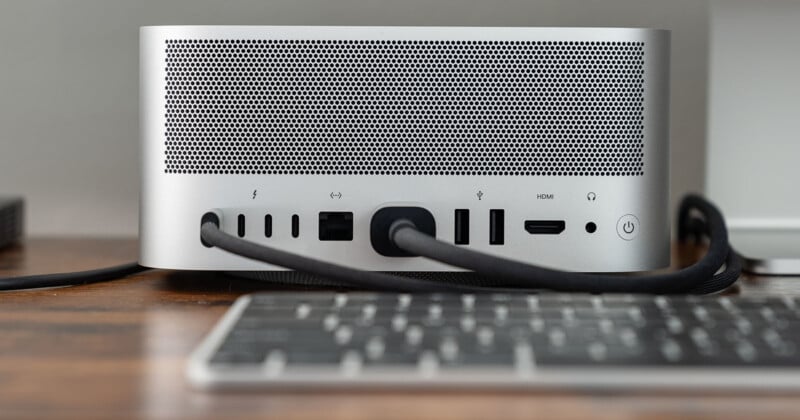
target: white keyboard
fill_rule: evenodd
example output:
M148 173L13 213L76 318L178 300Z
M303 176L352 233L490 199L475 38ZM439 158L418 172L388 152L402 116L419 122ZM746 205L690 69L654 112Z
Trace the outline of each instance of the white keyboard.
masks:
M621 295L492 294L480 295L437 294L433 295L410 295L386 293L275 293L250 295L239 299L191 357L188 373L191 381L200 387L263 386L349 386L544 387L707 387L767 389L800 387L800 302L790 298L706 297L664 297Z

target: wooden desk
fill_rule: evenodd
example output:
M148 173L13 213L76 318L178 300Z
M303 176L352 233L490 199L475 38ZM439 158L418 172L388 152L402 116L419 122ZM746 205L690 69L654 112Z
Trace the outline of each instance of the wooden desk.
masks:
M67 288L0 293L0 417L157 418L195 417L216 418L280 417L322 419L351 418L377 419L458 418L489 419L522 418L586 418L617 419L640 418L800 418L800 394L774 395L672 393L551 391L547 392L381 392L377 391L208 393L190 389L184 378L185 358L238 295L266 288L263 284L206 274L153 271L115 282ZM88 269L136 260L135 240L34 239L19 247L0 252L0 276ZM759 278L743 283L744 293L800 293L800 278Z

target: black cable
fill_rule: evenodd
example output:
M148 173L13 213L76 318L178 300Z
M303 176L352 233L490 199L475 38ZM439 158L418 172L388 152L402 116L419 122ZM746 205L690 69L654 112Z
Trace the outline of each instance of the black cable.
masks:
M122 265L99 269L78 272L60 273L24 276L5 278L0 278L0 290L12 290L79 285L94 283L118 279L124 277L144 271L149 270L149 268L140 266L136 263L130 263Z
M498 290L450 283L443 283L409 278L378 272L360 270L307 257L272 248L235 237L222 231L216 223L208 221L201 225L201 238L208 244L246 258L316 275L340 282L351 287L386 291L424 293L448 291L463 292L493 292Z
M725 262L725 270L715 275L712 279L702 282L689 292L692 294L706 294L718 292L726 289L734 284L740 276L742 271L742 259L729 243L728 252ZM678 225L678 238L680 243L686 243L693 239L697 243L703 242L705 238L710 238L710 233L702 213L692 211L687 207L683 211L679 212Z
M692 195L683 200L679 209L679 239L684 242L692 238L698 241L706 237L711 239L709 249L704 258L692 266L672 273L648 276L599 275L563 272L534 266L469 250L439 241L419 231L407 220L397 220L390 230L391 240L408 252L429 257L451 265L470 269L478 273L509 281L513 291L536 289L548 289L560 291L599 293L607 292L628 293L711 293L728 287L738 279L741 269L739 258L728 244L727 231L722 215L713 205L701 197ZM381 290L423 292L449 290L476 292L501 291L493 287L476 287L420 280L380 273L363 271L293 254L246 241L222 232L215 222L207 222L202 225L201 236L207 243L248 258L329 278L351 286ZM723 265L725 269L721 274L715 274Z
M706 233L710 241L709 248L705 256L693 265L671 273L642 276L626 276L564 272L531 265L471 250L440 241L419 231L412 222L406 219L397 220L392 225L389 232L390 239L400 248L410 253L433 259L447 264L472 270L483 275L492 276L508 281L513 286L545 289L567 292L608 293L650 293L655 294L708 293L720 290L736 281L741 270L741 266L735 253L729 245L726 225L723 216L714 205L697 195L688 195L682 200L679 210L679 239L686 240L690 234ZM724 265L726 270L720 275L715 275ZM687 232L689 227L695 227L695 232ZM693 216L692 212L698 212L702 217Z
M495 287L481 287L414 279L377 272L364 271L325 262L252 243L222 232L214 222L202 224L201 237L209 244L248 258L329 278L350 286L378 290L414 292L456 291L473 293L515 291L544 288L558 291L648 293L712 293L728 287L737 280L741 271L741 260L728 243L727 230L721 213L710 203L701 197L692 195L683 200L679 209L679 240L685 242L692 238L698 241L706 237L710 239L709 251L699 262L687 268L671 273L643 277L570 273L547 269L473 251L439 241L417 230L409 220L399 220L393 223L389 236L396 245L407 251L508 281L515 289L503 289ZM150 269L134 263L119 266L79 272L0 278L0 290L10 290L77 285L113 280ZM721 273L715 274L723 265L726 269Z
M722 273L717 274L707 281L701 282L689 291L689 294L695 294L697 295L714 293L722 291L732 286L739 279L742 270L741 257L731 248L726 258L725 269Z

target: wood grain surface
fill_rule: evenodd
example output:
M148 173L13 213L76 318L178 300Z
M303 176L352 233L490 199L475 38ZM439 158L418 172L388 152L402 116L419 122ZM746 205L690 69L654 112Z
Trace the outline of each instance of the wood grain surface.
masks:
M114 282L55 289L0 292L0 418L210 418L371 419L496 419L519 418L679 419L800 418L800 394L691 393L619 392L583 392L557 389L532 392L469 391L378 391L364 388L333 392L308 389L279 391L210 393L190 389L184 377L185 359L237 296L254 291L275 289L263 284L207 273L151 271ZM80 238L52 239L30 239L24 245L0 251L0 276L89 269L136 260L136 241L128 239L102 240ZM799 278L751 278L742 283L741 293L800 293ZM678 250L677 256L695 255L696 250Z

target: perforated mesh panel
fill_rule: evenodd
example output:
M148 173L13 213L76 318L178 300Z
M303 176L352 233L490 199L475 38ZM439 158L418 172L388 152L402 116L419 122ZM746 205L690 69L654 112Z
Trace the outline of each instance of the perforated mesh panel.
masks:
M633 42L442 41L333 40L167 40L166 45L166 115L165 172L219 174L483 175L643 176L643 149L644 43Z

